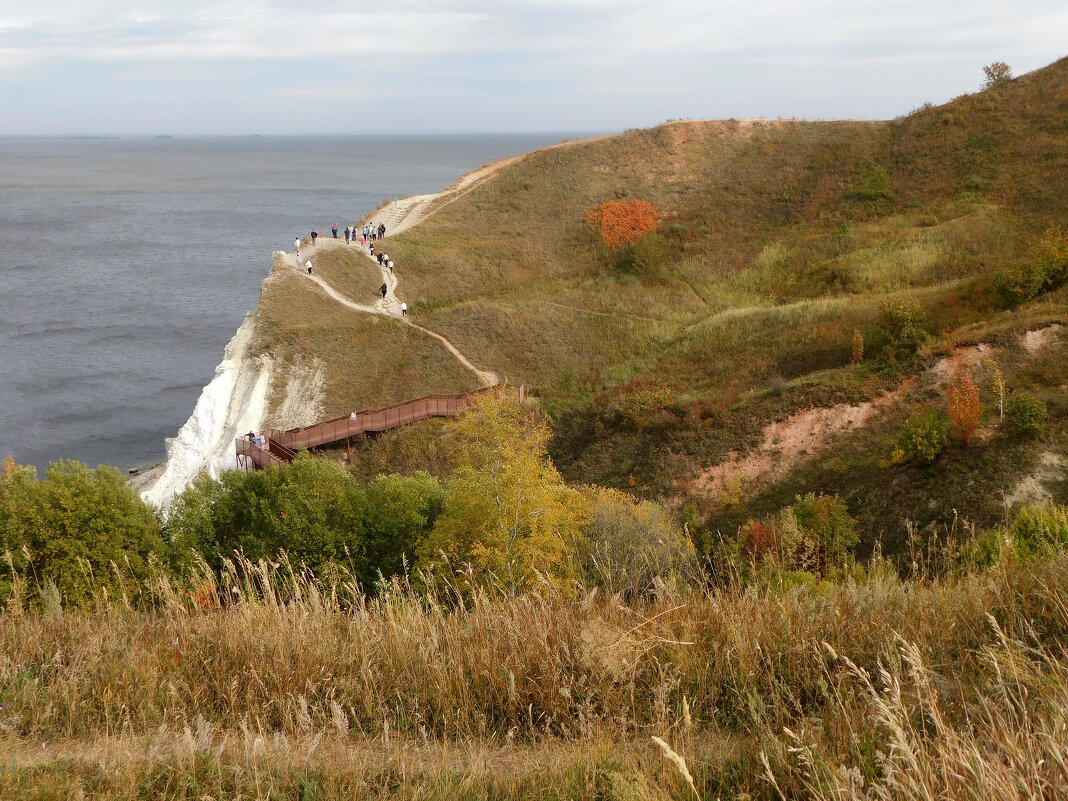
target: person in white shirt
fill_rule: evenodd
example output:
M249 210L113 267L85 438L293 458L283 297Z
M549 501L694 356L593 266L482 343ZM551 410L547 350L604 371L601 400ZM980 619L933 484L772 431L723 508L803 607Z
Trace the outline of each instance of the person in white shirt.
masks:
M401 305L402 316L406 316L407 310L407 306L406 302L402 302Z

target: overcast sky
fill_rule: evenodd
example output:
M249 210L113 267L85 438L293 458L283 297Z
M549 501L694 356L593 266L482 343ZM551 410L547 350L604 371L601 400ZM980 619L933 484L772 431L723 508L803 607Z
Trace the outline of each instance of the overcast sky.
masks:
M927 102L940 103L980 88L983 64L1005 60L1019 76L1068 54L1068 0L530 0L383 0L379 2L315 0L0 0L0 134L116 133L346 133L416 131L516 131L613 130L654 125L669 119L746 117L891 118Z

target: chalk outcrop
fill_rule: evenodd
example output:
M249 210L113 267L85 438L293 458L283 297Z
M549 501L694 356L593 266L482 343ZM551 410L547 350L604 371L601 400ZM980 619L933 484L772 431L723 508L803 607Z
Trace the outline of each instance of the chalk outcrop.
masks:
M175 437L166 441L167 460L164 464L152 472L140 489L142 497L151 504L166 509L176 495L202 471L216 478L225 470L236 467L234 441L236 437L251 430L260 432L265 417L268 391L271 380L271 364L268 358L252 355L251 348L255 335L256 311L251 311L246 317L225 349L223 360L216 369L214 378L202 391L192 414Z

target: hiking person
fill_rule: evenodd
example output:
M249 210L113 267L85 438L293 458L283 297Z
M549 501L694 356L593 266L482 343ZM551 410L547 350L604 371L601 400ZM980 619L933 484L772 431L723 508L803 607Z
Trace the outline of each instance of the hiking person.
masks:
M300 246L300 238L296 237L294 241L294 246L297 253L299 256Z
M385 238L386 227L384 223L379 225L378 229L378 233L380 238Z
M332 237L337 240L338 228L338 224L335 222L332 226Z
M401 305L402 316L406 316L407 310L407 306L406 302L402 302Z
M383 262L384 254L380 252L380 253L377 254L376 258L379 265L381 266Z
M369 246L370 248L370 254L373 258L375 255L374 248L374 244L372 241Z
M347 225L344 230L344 234L346 243L350 243L351 228Z
M314 247L316 243L316 240L318 235L316 231L312 231L311 234L312 246Z
M392 260L388 260L388 267L391 275L393 274L394 266L394 264Z
M380 289L383 299L385 298L388 290L386 282L385 284L384 282L380 288Z
M305 264L307 269L308 274L311 275L312 273L312 264L311 259L307 260Z

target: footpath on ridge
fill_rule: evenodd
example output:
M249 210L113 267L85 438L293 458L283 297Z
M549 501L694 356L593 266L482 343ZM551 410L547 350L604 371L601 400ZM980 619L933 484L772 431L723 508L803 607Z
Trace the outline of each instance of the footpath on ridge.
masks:
M444 335L412 321L402 310L402 301L397 295L399 280L396 274L373 257L368 246L329 237L317 237L316 242L302 252L294 251L285 254L284 263L313 282L332 300L355 311L393 318L439 341L481 384L481 389L455 396L429 396L383 409L353 413L349 416L285 432L271 432L263 448L243 436L235 441L238 457L247 457L254 466L263 467L292 460L295 447L311 447L348 438L355 434L381 431L431 416L451 416L469 406L472 398L499 385L497 373L479 368ZM530 155L524 154L486 165L465 175L441 192L411 196L386 203L369 215L357 225L385 225L388 238L378 241L380 253L389 237L404 232L494 176L502 169ZM346 296L313 270L317 253L339 248L357 248L379 272L386 289L385 294L370 303L361 303ZM546 150L594 141L608 137L599 136L586 139L565 141L541 150ZM312 259L313 271L308 275L302 265L307 258ZM525 393L521 386L517 392L521 403Z
M348 244L342 239L328 238L320 241L309 251L304 252L312 258L313 273L305 276L319 286L330 298L343 305L359 312L384 316L398 320L415 329L438 340L465 368L472 372L484 387L493 386L500 382L495 372L481 369L475 365L445 336L413 321L401 311L401 300L395 295L399 282L396 274L381 266L371 257L367 248L358 244ZM337 247L359 249L372 266L378 269L387 288L387 293L370 304L358 303L344 296L314 271L314 253ZM285 264L300 272L306 272L297 265L297 252L285 254Z

